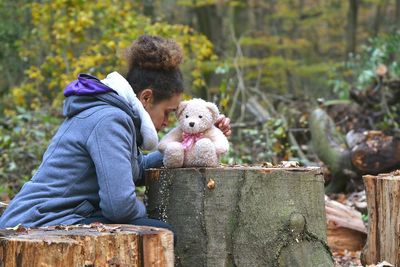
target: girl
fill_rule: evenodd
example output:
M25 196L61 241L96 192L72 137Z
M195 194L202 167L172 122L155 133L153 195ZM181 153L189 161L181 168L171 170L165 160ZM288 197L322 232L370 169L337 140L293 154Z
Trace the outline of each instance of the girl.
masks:
M182 52L179 46L173 41L151 36L141 36L127 49L127 58L129 67L127 75L123 77L116 72L109 74L105 80L101 81L90 75L82 74L65 88L64 94L66 98L63 113L66 118L53 138L43 157L41 165L30 181L26 183L10 203L0 220L0 228L11 227L20 224L27 227L98 222L107 223L118 223L153 226L171 229L169 225L160 221L147 218L145 206L135 196L135 185L142 185L144 169L162 166L162 155L158 152L151 153L146 156L142 155L139 149L152 150L158 145L157 131L167 126L169 114L177 109L184 88L182 76L179 66L182 60ZM226 134L230 134L229 119L222 117L217 124Z

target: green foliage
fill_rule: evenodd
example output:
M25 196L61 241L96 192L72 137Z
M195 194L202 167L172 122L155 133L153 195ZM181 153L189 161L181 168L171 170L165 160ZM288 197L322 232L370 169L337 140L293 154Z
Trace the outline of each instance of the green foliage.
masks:
M363 222L367 223L369 221L369 217L368 214L362 214L362 218L361 216Z
M18 41L22 36L27 35L28 29L25 17L29 17L24 0L18 0L12 1L0 0L0 75L0 97L8 91L8 88L18 82L18 75L23 68L23 61L18 55L20 46ZM2 109L1 102L0 104L0 114Z
M356 55L350 55L349 60L341 64L335 69L333 71L332 77L329 82L334 93L339 96L340 99L348 99L350 87L361 91L369 88L377 80L377 76L375 72L378 66L382 64L387 66L389 72L392 79L398 79L400 76L400 60L399 56L400 50L400 33L394 33L370 39L367 44L362 46L362 51Z
M341 99L348 100L350 90L353 89L361 95L369 95L373 92L375 98L379 97L370 108L378 113L383 115L379 120L374 123L374 128L387 131L399 131L400 125L400 105L397 103L388 104L393 94L390 90L397 90L388 88L391 81L395 82L400 79L400 60L399 56L400 48L400 33L393 33L370 39L368 43L362 47L361 53L356 55L352 55L349 60L334 70L330 82L331 87L334 93ZM387 69L384 75L379 76L376 72L380 70Z
M24 182L28 181L39 165L41 161L44 151L48 144L50 139L53 135L61 120L47 109L42 109L39 111L28 111L22 108L17 108L15 116L7 116L0 118L0 192L7 193L10 198L17 192Z
M151 23L150 19L136 12L137 7L130 2L110 0L89 4L84 1L78 0L68 1L56 0L31 3L27 6L31 9L32 22L31 34L20 41L21 47L20 56L26 60L27 66L24 78L19 85L11 89L11 99L13 104L36 109L45 104L50 103L55 107L59 107L63 98L62 89L80 73L88 73L103 78L106 74L115 70L125 73L124 50L129 44L140 35L145 34L157 35L174 39L184 48L186 59L184 69L187 77L191 77L192 87L199 88L204 86L204 76L207 71L203 69L203 62L216 60L212 45L204 36L193 31L190 27L178 24L174 25L159 22Z
M265 124L249 128L245 128L240 131L240 136L235 136L231 138L231 146L227 155L222 158L222 162L226 164L249 164L265 162L270 162L276 164L283 160L298 160L295 156L290 145L287 134L288 130L288 126L281 119L271 118Z

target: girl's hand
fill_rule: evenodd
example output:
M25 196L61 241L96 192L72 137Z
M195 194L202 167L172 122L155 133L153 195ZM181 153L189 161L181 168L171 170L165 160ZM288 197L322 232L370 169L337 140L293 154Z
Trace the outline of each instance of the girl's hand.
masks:
M226 115L221 114L214 125L221 130L226 137L228 137L230 136L232 132L231 133L230 119L225 116Z

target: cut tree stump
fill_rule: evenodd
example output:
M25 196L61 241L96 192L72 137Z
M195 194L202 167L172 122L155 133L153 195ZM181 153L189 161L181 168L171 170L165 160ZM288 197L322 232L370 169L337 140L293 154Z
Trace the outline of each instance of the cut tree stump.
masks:
M224 168L202 168L154 169L146 171L147 205L149 215L171 224L177 233L177 244L175 248L176 266L292 266L333 266L332 257L326 242L326 221L324 205L324 181L319 168L274 168L252 167L226 167Z
M400 171L396 171L391 173L374 176L370 175L363 176L366 191L368 212L369 216L368 235L367 242L362 254L361 260L365 264L374 264L385 260L395 266L400 266Z
M170 267L174 266L173 235L169 230L144 226L102 224L96 223L89 225L57 226L52 227L32 228L17 227L13 230L0 230L0 267L20 267L53 266L62 267L117 266L122 267L139 266Z

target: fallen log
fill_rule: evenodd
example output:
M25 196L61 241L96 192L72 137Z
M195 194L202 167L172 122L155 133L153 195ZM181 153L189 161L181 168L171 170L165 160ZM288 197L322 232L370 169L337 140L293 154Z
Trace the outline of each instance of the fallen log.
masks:
M0 266L12 267L25 266L23 267L48 266L68 267L73 266L156 266L160 267L167 266L174 267L173 237L172 232L164 229L143 226L121 225L107 225L94 223L90 225L59 226L36 228L25 228L21 226L6 230L0 230Z
M327 221L327 238L329 247L333 251L342 251L346 250L351 251L359 251L364 247L367 236L367 230L362 220L360 212L338 202L330 199L326 196L325 199L325 205Z
M400 167L400 139L396 137L386 135L380 131L365 131L361 134L362 138L351 148L351 160L353 165L360 174L370 174L374 175L385 172L394 170Z
M326 240L326 223L324 207L324 181L319 168L297 168L227 167L225 168L204 168L154 169L146 171L147 205L149 215L167 222L176 230L178 240L176 248L176 266L333 266L333 261Z
M310 120L310 130L312 138L312 143L313 149L321 161L328 166L330 173L331 180L330 181L326 188L326 193L334 193L344 191L350 174L353 178L357 176L353 172L353 167L351 163L351 155L344 138L336 129L333 121L323 109L318 108L311 113Z
M400 184L400 171L396 171L388 174L380 174L376 176L366 175L363 177L366 191L369 218L367 243L362 253L361 259L363 264L374 264L381 261L385 261L389 262L395 266L400 266Z
M324 110L318 108L312 112L310 119L310 130L312 137L313 148L318 157L329 168L331 179L326 188L326 193L333 193L345 191L350 179L358 187L358 183L362 186L361 179L363 175L370 174L375 175L384 172L389 172L400 168L400 138L395 136L389 136L380 131L375 130L358 132L352 130L346 134L346 138L336 129L333 121Z

